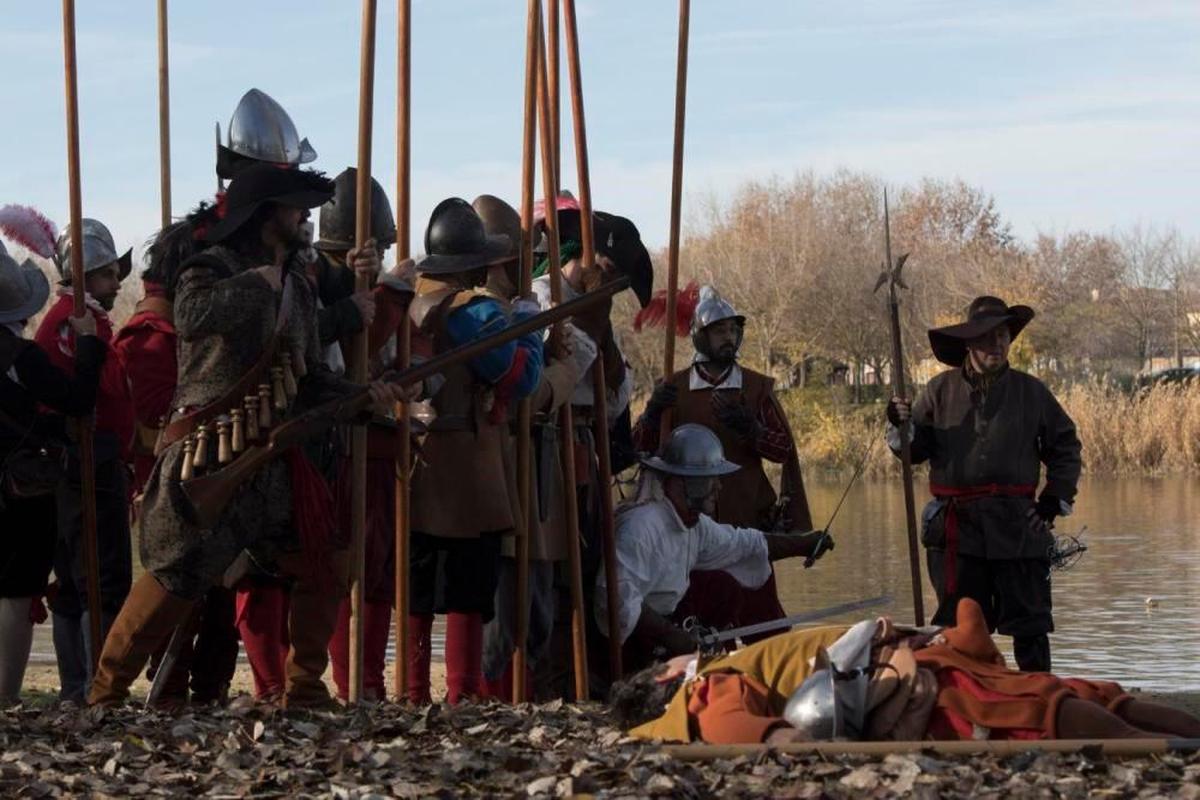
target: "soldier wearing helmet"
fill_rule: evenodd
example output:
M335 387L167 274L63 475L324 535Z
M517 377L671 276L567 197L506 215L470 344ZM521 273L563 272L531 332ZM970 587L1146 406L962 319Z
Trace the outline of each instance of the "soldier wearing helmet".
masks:
M683 424L672 431L660 455L644 458L637 496L617 511L616 540L620 633L627 663L632 670L646 664L657 649L672 655L694 650L695 640L678 625L680 602L688 592L691 574L696 570L724 570L743 587L759 588L771 577L771 562L783 558L818 554L819 531L777 533L719 523L712 518L724 479L741 469L726 458L718 435L700 424ZM596 619L602 631L607 631L607 586L605 572L599 572L595 592ZM705 625L722 627L731 621L714 613L698 620Z
M97 532L100 558L100 582L103 631L120 610L131 585L132 562L126 473L122 461L127 457L133 433L134 422L125 366L121 358L113 357L104 360L96 399L95 454ZM58 237L56 264L62 279L55 304L48 309L35 334L35 340L56 367L71 376L75 368L75 333L69 322L73 312L74 293L81 290L96 321L96 336L108 347L113 346L114 330L110 314L121 284L131 270L131 250L119 252L108 228L98 220L86 218L81 222L84 287L73 286L71 273L72 241L69 227ZM82 702L90 670L89 648L100 646L84 640L88 630L82 552L83 509L79 489L79 453L72 447L68 453L68 479L58 492L58 544L54 563L59 591L52 604L56 650L62 682L61 699Z
M728 459L742 468L723 482L713 518L724 524L763 529L809 529L812 525L795 445L784 412L773 391L773 379L737 363L747 320L710 286L694 289L680 297L681 305L695 302L689 328L696 355L692 364L657 386L634 430L634 443L641 452L653 452L659 448L661 432L682 424L703 424L718 435ZM759 588L751 590L741 586L720 570L693 576L692 589L681 606L702 617L710 607L733 609L733 623L741 626L784 617L773 575ZM783 465L780 500L764 469L767 461Z

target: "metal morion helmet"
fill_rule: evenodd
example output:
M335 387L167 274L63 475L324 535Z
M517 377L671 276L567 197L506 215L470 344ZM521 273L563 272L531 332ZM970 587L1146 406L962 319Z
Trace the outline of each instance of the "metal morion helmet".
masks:
M291 118L279 103L262 91L252 87L240 100L231 117L227 133L226 148L237 155L260 161L296 166L316 160L317 154L306 139L301 139Z
M123 254L117 254L113 237L107 227L97 220L90 218L85 218L81 220L83 255L83 268L85 274L107 266L115 262L119 262L119 275L122 282L131 272L131 248ZM59 236L56 243L57 256L56 265L63 280L69 282L71 278L71 230L69 224Z
M700 424L683 424L673 430L661 452L661 456L654 456L642 459L642 463L647 467L666 474L687 477L717 477L737 471L740 467L725 459L721 442L714 432Z
M807 733L814 740L860 737L865 723L867 691L871 670L871 645L878 627L878 621L868 619L853 626L827 649L821 647L815 660L815 669L794 692L785 706L783 717L792 726Z
M319 218L319 238L315 247L324 250L348 250L355 246L357 207L357 168L349 167L337 176L334 181L335 193L332 199L321 206ZM371 218L370 233L381 250L395 241L396 228L391 206L387 194L379 182L372 177Z
M745 322L745 317L737 313L731 304L719 295L715 288L708 286L702 286L699 293L699 299L692 317L690 330L694 347L697 351L707 355L707 338L699 334L708 326L726 319L734 319L738 322L739 328L744 328ZM741 339L739 336L738 346L740 350Z

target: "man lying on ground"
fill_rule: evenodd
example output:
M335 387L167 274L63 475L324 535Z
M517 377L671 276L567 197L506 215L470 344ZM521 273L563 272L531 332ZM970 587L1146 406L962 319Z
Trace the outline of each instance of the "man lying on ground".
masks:
M850 628L828 626L778 635L697 668L695 656L682 656L648 668L613 688L612 701L619 722L636 737L688 742L777 744L833 738L870 740L1045 739L1082 739L1200 737L1200 720L1184 711L1134 698L1117 683L1060 677L1046 672L1022 672L1008 668L991 638L982 609L975 601L965 597L958 604L956 625L938 630L902 628L886 618L862 622Z

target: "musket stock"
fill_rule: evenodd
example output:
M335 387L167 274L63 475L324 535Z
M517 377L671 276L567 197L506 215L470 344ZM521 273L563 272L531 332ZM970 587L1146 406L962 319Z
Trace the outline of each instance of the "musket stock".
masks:
M193 521L204 530L214 527L225 507L242 484L262 466L291 447L301 444L329 428L352 420L370 407L372 403L367 386L318 406L274 428L265 444L248 448L231 463L204 475L181 482L180 486L191 507ZM629 279L623 276L584 295L510 325L494 334L461 345L387 377L388 382L403 387L413 385L454 365L518 338L574 316L613 296L628 287Z

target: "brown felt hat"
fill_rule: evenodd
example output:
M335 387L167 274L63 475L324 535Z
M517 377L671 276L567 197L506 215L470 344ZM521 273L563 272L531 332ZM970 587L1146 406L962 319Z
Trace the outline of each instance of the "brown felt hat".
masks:
M967 342L984 335L1002 325L1007 325L1014 340L1035 315L1033 309L1024 305L1009 306L1002 300L993 296L980 296L973 300L967 311L967 319L962 323L929 330L928 335L934 355L941 362L951 366L962 366L967 354Z

